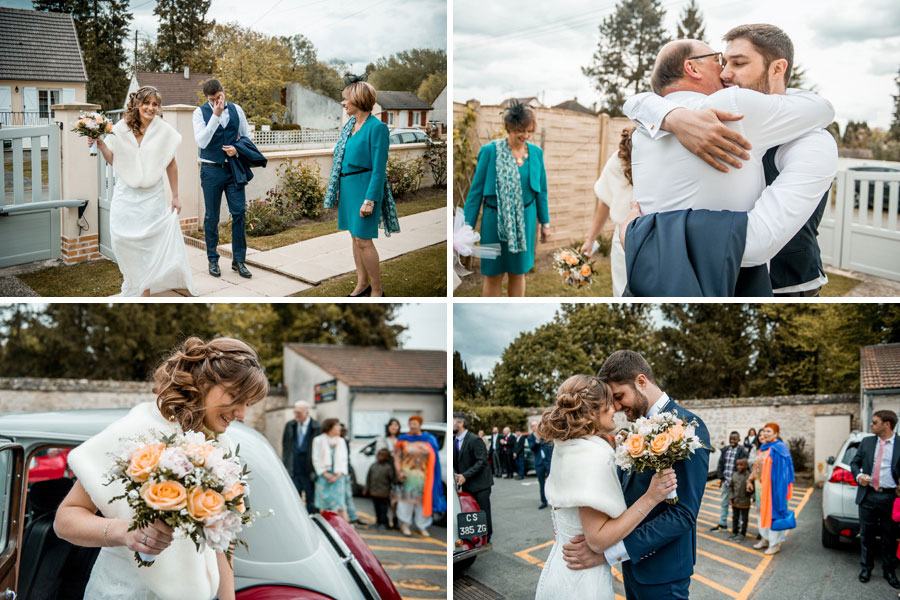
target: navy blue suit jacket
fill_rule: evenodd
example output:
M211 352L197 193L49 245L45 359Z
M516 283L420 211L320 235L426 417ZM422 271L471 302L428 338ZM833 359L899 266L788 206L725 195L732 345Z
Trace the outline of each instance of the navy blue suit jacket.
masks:
M545 471L549 471L551 465L553 445L545 441L538 441L533 433L527 437L529 446L534 456L535 466L536 470L541 469Z
M230 167L236 185L243 188L254 177L250 167L264 167L268 164L265 157L248 137L242 136L232 144L237 151L237 155L227 163Z
M708 474L709 451L701 447L686 460L677 462L673 467L676 473L678 502L674 504L662 502L652 509L646 518L623 540L631 562L631 571L638 584L655 585L669 583L691 577L696 559L696 521ZM629 507L643 495L655 473L649 470L639 473L626 472L620 469L619 474L626 503ZM698 422L696 433L706 447L710 447L709 433L704 423L693 414L683 409L671 399L661 410L674 411L686 422L696 418Z
M685 209L681 210L645 215L631 222L626 229L626 259L627 285L623 295L648 297L706 296L718 297L773 296L766 265L742 269L740 265L746 241L747 212L697 210Z

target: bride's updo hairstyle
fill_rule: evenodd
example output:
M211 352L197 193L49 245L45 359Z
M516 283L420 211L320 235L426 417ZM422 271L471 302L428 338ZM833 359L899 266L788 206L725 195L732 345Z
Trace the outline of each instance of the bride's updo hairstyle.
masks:
M191 337L159 366L155 372L153 392L157 394L157 407L167 420L179 422L184 430L201 431L204 415L203 399L212 387L220 385L233 397L235 403L246 401L249 406L265 398L268 392L268 382L256 351L244 342L231 338L217 338L205 343L197 337Z
M580 374L569 378L558 388L556 405L545 410L540 423L539 434L544 439L561 441L570 439L583 438L604 433L599 427L599 417L608 410L612 403L612 395L608 386L594 377Z
M135 92L130 93L126 109L123 115L126 124L136 136L140 134L141 128L140 108L148 98L155 97L160 107L157 114L161 115L162 111L162 100L159 91L154 86L143 86Z

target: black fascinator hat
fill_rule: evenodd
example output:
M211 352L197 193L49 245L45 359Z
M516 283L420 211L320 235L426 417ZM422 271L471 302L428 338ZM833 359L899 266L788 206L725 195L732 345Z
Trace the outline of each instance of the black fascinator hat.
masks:
M536 116L533 108L513 98L507 107L501 113L507 129L523 130L536 120Z
M367 82L368 77L368 73L364 73L361 75L356 75L349 73L345 73L343 80L344 86L345 88L355 83L360 82Z

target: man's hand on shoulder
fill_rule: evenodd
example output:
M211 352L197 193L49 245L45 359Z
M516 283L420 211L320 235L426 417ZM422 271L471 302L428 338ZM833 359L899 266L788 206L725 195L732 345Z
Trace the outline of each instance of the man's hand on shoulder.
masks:
M678 108L668 112L662 123L662 129L673 133L684 147L720 172L728 172L727 164L736 168L741 168L740 158L746 160L750 158L746 150L752 149L751 144L740 134L724 125L721 121L738 121L744 116L713 108L697 110Z

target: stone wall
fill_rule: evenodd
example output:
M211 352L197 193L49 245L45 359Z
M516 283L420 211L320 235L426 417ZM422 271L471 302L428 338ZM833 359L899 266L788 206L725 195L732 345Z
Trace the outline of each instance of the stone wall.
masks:
M626 118L611 118L606 113L594 116L561 109L537 108L537 129L531 141L543 149L545 167L547 174L549 209L554 240L551 245L555 248L585 236L597 202L593 187L608 159L617 149L622 130L632 123ZM476 155L481 146L491 140L505 135L500 106L476 105L477 118L472 135L472 148ZM453 103L454 118L458 120L466 108L462 103ZM462 204L465 198L454 198L455 202Z

